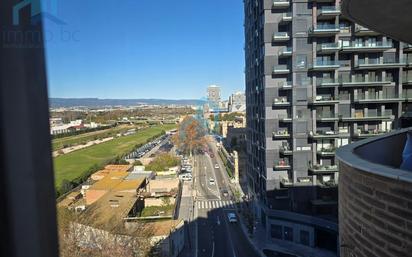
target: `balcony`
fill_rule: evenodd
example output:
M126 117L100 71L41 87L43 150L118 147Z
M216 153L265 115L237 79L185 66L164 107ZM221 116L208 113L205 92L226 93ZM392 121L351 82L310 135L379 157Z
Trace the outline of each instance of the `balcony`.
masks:
M288 13L283 13L281 21L283 23L287 23L292 21L292 13L290 12L286 12Z
M367 43L369 44L364 43L360 44L353 42L351 44L346 46L344 44L342 47L342 52L382 52L388 49L394 48L393 43L385 42Z
M408 52L412 51L412 44L404 44L403 49L404 52Z
M286 139L290 138L291 135L290 134L288 131L289 130L279 130L277 131L272 133L273 137L273 139L277 139L275 140L282 139Z
M337 61L329 60L317 61L319 60L315 61L314 61L313 65L309 68L312 70L317 71L330 71L338 69L340 66L340 65Z
M296 181L293 185L296 186L313 186L313 182L311 181L313 181L312 177L298 177Z
M333 18L339 15L340 15L341 12L339 7L333 6L323 6L320 10L319 8L317 15L319 19L329 18Z
M338 166L336 165L323 165L317 164L310 167L309 170L310 171L312 175L326 174L330 174L333 173L338 172Z
M287 123L291 123L293 120L289 115L279 114L278 116L279 122Z
M281 9L288 8L290 5L290 0L273 0L273 6L272 4L273 9Z
M368 69L381 69L394 68L398 68L402 67L406 65L404 61L402 60L383 60L382 62L378 59L370 59L366 61L365 59L359 59L357 63L355 63L355 68L359 70Z
M284 81L276 83L278 84L279 89L286 90L291 90L292 88L292 82L290 81Z
M394 120L394 115L383 115L365 116L362 114L356 114L355 117L341 117L341 120L344 121L352 122L361 121L390 121Z
M309 134L309 137L316 140L317 139L327 139L344 138L349 138L351 134L347 133L340 133L333 131L319 131L315 133L312 132L312 130Z
M378 80L374 81L359 81L353 80L355 81L342 81L341 84L342 87L353 87L366 86L364 87L373 86L377 86L381 87L381 86L390 84L393 82L389 81Z
M278 56L281 57L288 57L292 56L292 47L287 47L280 49L278 52Z
M341 47L339 43L322 43L317 45L317 51L321 53L333 53L338 51L342 48Z
M283 42L288 41L290 40L290 36L289 36L288 32L275 32L273 36L273 42Z
M360 98L354 100L355 103L393 103L398 102L402 100L404 99L402 99L397 97L389 98L390 97L384 98L375 98L369 97L371 98L364 98L360 99Z
M289 187L293 186L293 182L288 178L282 178L280 181L281 185L284 187Z
M389 132L390 131L380 130L362 130L358 129L358 131L354 133L354 138L363 139L385 134Z
M289 163L288 159L282 159L280 160L275 162L274 165L274 169L277 170L289 170L291 169L291 165Z
M275 98L273 102L273 106L289 106L292 104L288 101L287 97L279 97Z
M293 151L287 146L283 146L279 148L280 155L281 153L284 156L288 156L293 155Z
M288 66L286 65L278 65L273 68L273 74L276 75L289 74L290 72L290 70Z
M332 122L337 121L340 119L332 113L327 112L325 113L317 113L316 121L317 120L319 122Z
M322 157L331 157L335 155L335 152L336 148L332 147L334 148L323 148L319 150L315 153L318 153L316 154Z
M355 35L358 36L375 36L379 35L379 33L371 30L360 25L356 24L355 25Z
M335 87L340 85L340 83L336 80L333 78L317 78L316 81L316 86L321 87Z
M340 27L334 24L318 24L316 27L312 27L309 31L309 35L314 36L320 36L318 37L325 36L333 36L340 32Z
M338 184L334 179L326 180L327 181L319 179L317 181L317 186L319 186L325 188L333 188L338 186Z
M319 106L322 105L333 105L339 103L339 99L332 96L317 96L313 98L312 98L308 101L309 105Z

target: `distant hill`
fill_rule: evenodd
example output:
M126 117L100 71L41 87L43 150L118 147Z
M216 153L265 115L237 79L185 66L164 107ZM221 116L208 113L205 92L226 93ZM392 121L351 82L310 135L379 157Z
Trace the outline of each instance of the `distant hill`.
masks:
M96 107L119 106L127 106L146 105L144 104L153 105L200 105L205 103L201 100L187 99L178 100L160 99L110 99L88 98L49 98L49 103L51 108L68 107Z

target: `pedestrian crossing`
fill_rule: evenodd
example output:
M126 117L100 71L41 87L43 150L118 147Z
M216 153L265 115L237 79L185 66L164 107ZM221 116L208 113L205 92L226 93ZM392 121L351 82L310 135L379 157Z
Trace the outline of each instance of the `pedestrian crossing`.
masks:
M197 208L200 209L216 209L220 208L227 209L235 209L236 207L234 202L229 200L211 200L207 201L198 201L197 204Z

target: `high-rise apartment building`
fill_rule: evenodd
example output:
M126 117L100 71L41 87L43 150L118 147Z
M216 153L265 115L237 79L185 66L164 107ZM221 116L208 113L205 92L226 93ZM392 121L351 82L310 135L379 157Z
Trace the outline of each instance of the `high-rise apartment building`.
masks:
M248 186L253 203L255 216L266 230L268 241L293 243L334 252L338 252L337 203L337 183L339 177L335 149L354 141L384 133L398 127L399 120L412 106L407 100L412 100L412 47L394 40L351 22L340 14L339 1L333 0L244 0L245 12L246 95L247 111Z

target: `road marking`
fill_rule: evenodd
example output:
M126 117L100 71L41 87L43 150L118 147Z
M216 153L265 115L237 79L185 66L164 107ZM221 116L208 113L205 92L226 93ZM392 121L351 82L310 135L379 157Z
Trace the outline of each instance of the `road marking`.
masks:
M197 208L200 209L215 209L220 208L229 210L235 209L235 203L231 201L215 200L199 200L197 203Z

